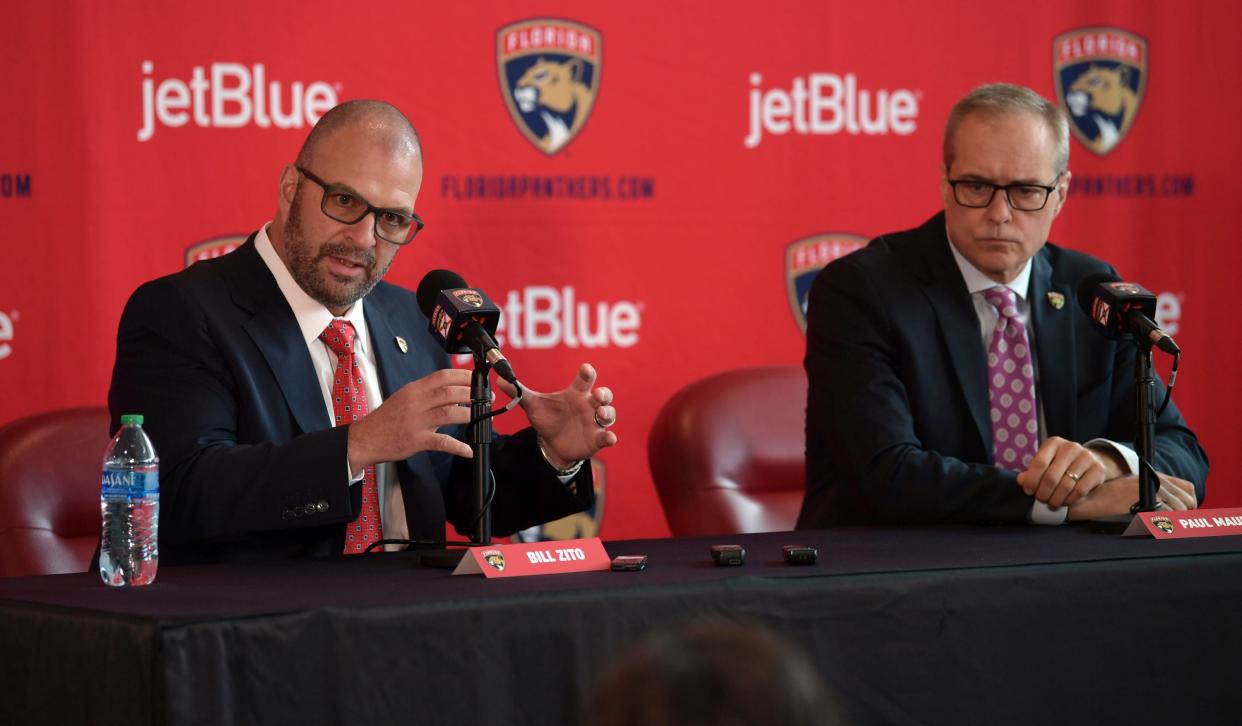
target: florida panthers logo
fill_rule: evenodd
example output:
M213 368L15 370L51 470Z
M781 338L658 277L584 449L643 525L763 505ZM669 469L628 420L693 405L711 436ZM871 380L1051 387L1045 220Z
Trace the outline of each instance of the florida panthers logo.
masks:
M607 473L604 462L598 458L592 458L589 462L592 469L594 494L594 504L588 510L517 532L513 538L515 542L532 542L586 538L594 537L599 535L604 512Z
M602 54L600 32L581 24L561 19L536 19L518 22L502 28L497 34L497 54L500 85L510 114L525 137L545 154L555 155L581 131L592 109L599 85Z
M480 293L475 289L463 289L453 290L452 294L464 303L476 308L482 307L483 303L483 299Z
M187 268L196 262L221 256L231 252L244 243L248 237L244 235L230 235L218 237L197 243L186 249L184 262Z
M1114 28L1092 28L1073 31L1059 36L1054 42L1054 74L1057 96L1069 113L1072 131L1083 145L1102 157L1112 151L1133 126L1146 86L1148 49L1145 39L1126 31Z
M806 329L807 298L813 280L828 263L865 246L867 241L865 237L844 233L823 233L804 238L788 245L786 249L785 277L789 302L796 321L804 333Z
M504 555L498 550L486 550L481 553L482 557L487 564L498 571L503 571L506 566Z

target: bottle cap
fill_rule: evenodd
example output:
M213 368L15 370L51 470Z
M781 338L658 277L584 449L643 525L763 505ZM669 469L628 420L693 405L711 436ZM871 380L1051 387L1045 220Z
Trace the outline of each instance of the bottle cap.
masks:
M121 416L121 423L126 426L131 425L142 425L144 421L144 416L141 414L127 414Z

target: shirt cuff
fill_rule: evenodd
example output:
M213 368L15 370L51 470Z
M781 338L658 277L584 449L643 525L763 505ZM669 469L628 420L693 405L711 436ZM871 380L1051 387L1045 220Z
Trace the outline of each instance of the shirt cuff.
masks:
M1087 442L1085 446L1089 448L1105 448L1112 449L1122 457L1128 470L1122 472L1123 476L1138 474L1139 468L1139 459L1137 454L1131 447L1103 438L1097 438Z
M366 470L365 466L357 475L353 473L347 458L347 466L348 484L351 486L361 481L365 478Z
M1068 507L1064 506L1056 509L1050 508L1046 502L1034 501L1029 515L1031 524L1046 525L1062 525L1066 520L1068 512Z

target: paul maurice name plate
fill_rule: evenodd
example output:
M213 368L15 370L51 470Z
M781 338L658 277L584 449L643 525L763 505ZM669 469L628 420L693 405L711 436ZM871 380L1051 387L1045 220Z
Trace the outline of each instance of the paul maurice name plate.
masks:
M1217 509L1200 509L1184 511L1159 511L1138 513L1122 536L1144 536L1149 535L1158 539L1172 539L1215 536L1242 535L1242 508L1221 508Z

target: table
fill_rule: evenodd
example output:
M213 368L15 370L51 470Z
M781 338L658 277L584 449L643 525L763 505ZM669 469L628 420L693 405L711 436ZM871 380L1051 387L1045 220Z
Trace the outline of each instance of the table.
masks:
M937 527L933 528L865 528L607 543L610 554L648 554L650 567L643 573L597 572L491 581L419 567L412 552L328 560L163 568L152 587L107 589L94 573L0 580L0 723L256 724L331 723L575 724L602 669L643 635L709 612L759 622L779 631L808 652L853 724L1230 723L1242 715L1242 611L1234 602L1242 572L1242 537L1172 541L1125 539L1072 527ZM729 569L712 566L707 549L714 543L742 543L749 553L746 565ZM780 546L791 542L818 546L821 561L813 567L789 567L780 561Z

